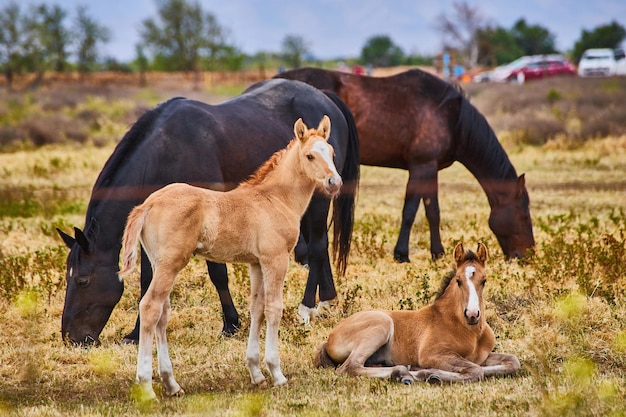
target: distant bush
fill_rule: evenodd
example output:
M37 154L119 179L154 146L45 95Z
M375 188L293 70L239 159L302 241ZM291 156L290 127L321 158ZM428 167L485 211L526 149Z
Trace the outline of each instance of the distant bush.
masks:
M487 84L470 84L464 87L472 102L487 119L501 140L536 145L540 145L555 137L564 136L578 140L586 140L613 135L617 136L626 134L626 105L624 99L626 95L626 77L592 78L567 77L565 78L553 78L529 82L522 85L493 83Z

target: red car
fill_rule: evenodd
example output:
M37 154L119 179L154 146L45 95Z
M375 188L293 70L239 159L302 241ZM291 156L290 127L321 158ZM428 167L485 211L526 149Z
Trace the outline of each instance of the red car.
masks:
M512 70L505 81L516 81L521 84L527 80L538 79L546 77L559 76L565 75L572 76L577 74L576 67L567 59L559 55L546 55L542 56L533 56L530 61L521 67Z
M521 84L527 80L536 79L553 76L568 75L576 75L576 67L569 61L561 55L535 55L531 56L523 56L508 64L497 67L491 71L480 73L474 77L474 81L479 82L485 82L489 81L496 82L517 82Z

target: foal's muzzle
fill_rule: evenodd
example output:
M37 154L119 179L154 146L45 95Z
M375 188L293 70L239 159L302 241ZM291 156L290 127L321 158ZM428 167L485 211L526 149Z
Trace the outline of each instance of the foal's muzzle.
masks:
M471 325L475 325L478 324L480 316L480 310L475 310L465 309L464 313L467 324Z
M338 175L330 175L328 176L327 176L324 182L324 188L327 193L331 195L336 195L339 191L343 183L341 177Z

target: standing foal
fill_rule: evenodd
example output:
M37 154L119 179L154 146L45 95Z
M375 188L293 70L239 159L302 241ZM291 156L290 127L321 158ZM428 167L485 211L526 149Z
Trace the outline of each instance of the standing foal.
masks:
M315 359L317 366L337 367L337 372L356 376L361 375L380 378L390 378L410 385L414 380L434 382L478 381L486 376L513 374L520 369L519 360L514 355L494 353L495 335L485 319L483 293L485 282L485 265L488 255L486 245L479 243L477 253L465 250L460 242L453 251L457 269L447 277L440 293L434 303L416 311L365 311L357 313L340 322L331 332L326 343L320 347Z
M124 232L121 277L129 274L135 267L140 242L149 258L154 272L153 279L139 306L141 323L138 352L137 381L150 399L155 397L152 385L152 346L155 332L159 373L168 395L178 395L184 392L174 378L166 340L166 328L170 312L170 294L176 276L188 263L192 255L198 255L215 262L249 263L251 286L251 323L246 357L252 383L258 385L266 383L260 364L259 334L263 319L267 320L265 361L275 386L286 384L287 380L281 371L278 348L278 329L283 309L283 285L289 262L289 254L298 239L300 222L316 187L331 195L336 195L343 183L333 163L334 148L327 142L330 132L330 119L324 116L317 129L309 129L300 118L294 125L295 137L285 149L276 153L246 182L229 192L219 192L178 183L169 185L151 195L131 212Z

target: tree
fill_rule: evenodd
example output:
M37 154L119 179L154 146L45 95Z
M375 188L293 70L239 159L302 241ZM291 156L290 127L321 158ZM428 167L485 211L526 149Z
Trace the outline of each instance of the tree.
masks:
M501 27L492 27L488 26L484 28L478 29L477 34L478 54L478 58L477 62L482 65L495 66L510 62L525 54L522 50L511 32Z
M555 44L555 36L549 32L549 30L539 25L528 25L523 17L517 21L513 26L511 31L518 45L522 50L524 55L535 55L556 53Z
M581 37L575 44L572 53L572 57L573 61L578 62L586 49L595 48L618 48L626 37L626 29L614 20L609 24L599 26L591 31L582 30Z
M366 43L362 49L360 59L361 63L381 67L398 65L402 63L404 56L402 49L396 45L394 43L388 35L377 35L367 40Z
M308 44L301 36L295 35L288 35L283 39L282 46L282 55L283 59L288 66L292 68L297 68L301 66L303 56L309 52L309 48Z
M75 32L77 39L76 43L77 47L76 51L78 70L83 73L94 70L97 62L99 53L98 48L98 44L108 42L110 38L110 33L109 29L99 24L87 14L87 8L80 5L77 9L77 16L75 26Z
M43 4L37 7L37 20L36 24L39 41L43 50L46 62L45 67L49 65L52 70L61 72L66 69L69 54L67 49L71 42L71 32L64 27L64 21L67 16L67 11L56 5L50 7Z
M18 3L10 3L4 9L0 10L0 64L5 75L8 90L12 89L14 75L22 71L24 64L24 54L29 36L28 23L28 19L22 12Z
M436 28L442 35L443 39L444 49L455 49L459 51L466 65L471 69L476 66L478 59L478 30L482 27L484 19L478 7L473 7L465 2L454 2L453 5L454 12L452 18L442 13L437 20Z
M225 32L218 23L216 18L213 14L204 12L199 3L186 0L156 0L159 15L158 20L150 19L143 20L140 32L142 43L148 49L152 51L158 63L170 70L199 71L201 62L209 67L213 66L219 54L230 48L225 43Z

